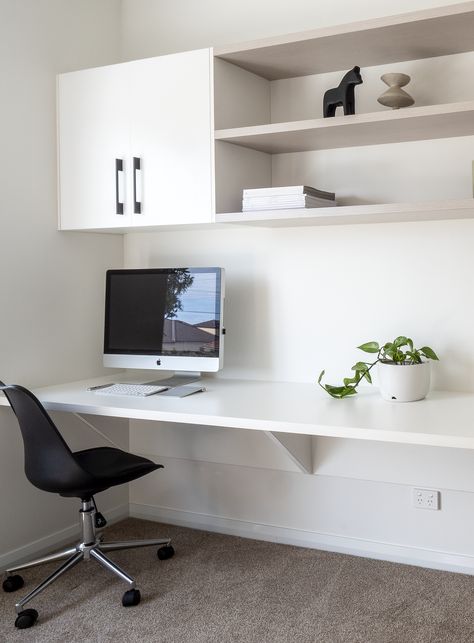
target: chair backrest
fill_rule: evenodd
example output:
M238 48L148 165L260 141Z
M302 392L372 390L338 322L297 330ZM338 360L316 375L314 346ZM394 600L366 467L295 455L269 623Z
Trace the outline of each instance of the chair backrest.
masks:
M43 490L58 493L65 492L82 484L87 481L88 475L79 465L71 451L48 414L38 399L27 389L18 385L5 385L0 380L0 388L4 393L12 408L18 420L24 444L25 464L25 473L29 481L35 486Z

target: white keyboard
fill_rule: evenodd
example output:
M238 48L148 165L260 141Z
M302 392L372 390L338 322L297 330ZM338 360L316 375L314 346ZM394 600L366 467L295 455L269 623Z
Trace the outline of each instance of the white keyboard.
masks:
M130 384L118 383L93 391L94 393L102 395L119 395L141 397L149 396L167 390L168 386L162 386L142 384Z

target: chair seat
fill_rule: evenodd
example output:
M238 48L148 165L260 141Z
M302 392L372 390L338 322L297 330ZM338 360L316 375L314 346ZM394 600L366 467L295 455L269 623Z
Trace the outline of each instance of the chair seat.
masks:
M0 382L0 391L4 392L18 420L22 434L25 450L25 472L31 483L41 490L59 494L65 497L79 497L84 501L88 500L94 495L111 487L132 481L162 467L145 458L125 452L117 448L103 447L88 449L73 453L70 449L39 400L27 389L18 385L6 385Z
M154 463L146 458L125 452L119 449L106 447L100 447L79 451L72 454L81 468L90 475L90 486L87 490L83 489L72 492L62 493L63 496L78 496L77 491L89 493L93 495L110 487L126 483L139 478L157 469L162 468L162 465Z

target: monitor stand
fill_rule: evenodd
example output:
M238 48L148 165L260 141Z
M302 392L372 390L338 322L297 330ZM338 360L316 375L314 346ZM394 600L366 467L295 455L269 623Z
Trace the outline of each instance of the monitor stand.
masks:
M201 377L201 372L185 371L181 372L176 372L173 376L162 379L146 382L146 384L152 385L167 386L171 388L174 388L199 381Z

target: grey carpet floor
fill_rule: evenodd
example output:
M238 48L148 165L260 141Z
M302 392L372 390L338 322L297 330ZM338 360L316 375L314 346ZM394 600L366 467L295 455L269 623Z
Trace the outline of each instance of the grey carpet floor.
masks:
M19 631L13 627L15 594L0 593L0 641L35 643L228 643L474 643L474 577L435 571L301 548L238 538L131 519L108 528L107 539L146 538L171 535L177 552L173 559L159 562L153 548L109 554L115 561L137 578L143 601L137 607L123 608L120 601L125 586L93 562L80 564L34 600L30 606L38 610L40 617L33 629ZM52 564L24 572L24 594L56 567Z

